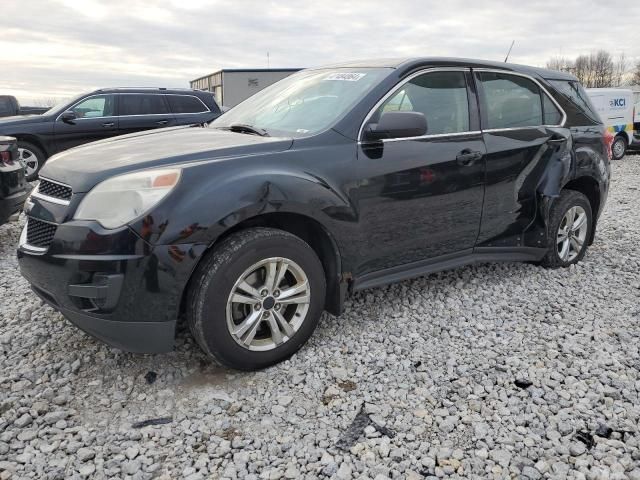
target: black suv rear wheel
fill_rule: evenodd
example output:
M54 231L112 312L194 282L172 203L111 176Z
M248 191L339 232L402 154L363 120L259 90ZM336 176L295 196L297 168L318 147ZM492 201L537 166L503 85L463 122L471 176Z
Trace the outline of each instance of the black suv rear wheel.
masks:
M322 264L311 247L299 238L286 232L268 228L254 228L232 234L204 258L194 274L188 294L187 315L192 334L201 347L211 358L224 365L241 370L264 368L291 356L306 342L315 329L323 310L326 285Z
M551 208L549 224L548 252L541 262L543 266L552 268L567 267L580 261L585 255L593 226L592 212L590 202L584 194L573 190L563 190L559 198L555 200Z

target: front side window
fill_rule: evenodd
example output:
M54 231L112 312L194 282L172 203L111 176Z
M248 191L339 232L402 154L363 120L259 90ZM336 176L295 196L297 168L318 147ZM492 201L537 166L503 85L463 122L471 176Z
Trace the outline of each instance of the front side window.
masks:
M201 100L194 96L180 95L167 95L167 97L171 111L176 114L189 113L202 113L208 111L208 110Z
M390 69L380 68L367 68L345 69L306 70L290 76L262 90L224 114L210 124L211 128L227 128L241 124L264 130L271 135L284 135L298 137L318 133L330 127L341 118L376 85L382 78L390 73Z
M391 111L411 111L423 113L427 120L427 135L445 134L465 132L469 131L469 106L465 76L464 72L457 72L437 71L423 74L402 85L397 93L391 95L379 108L372 118L371 122L377 122L383 113Z
M163 95L145 94L120 94L120 107L119 116L140 115L167 114L168 110L163 98Z
M484 95L484 110L486 114L486 123L485 128L490 129L515 128L521 127L538 126L545 124L543 117L542 104L539 87L532 81L523 77L501 73L481 72L479 77Z
M96 118L113 116L114 114L115 99L113 95L100 95L96 96L93 96L82 101L75 105L71 110L75 113L77 118Z

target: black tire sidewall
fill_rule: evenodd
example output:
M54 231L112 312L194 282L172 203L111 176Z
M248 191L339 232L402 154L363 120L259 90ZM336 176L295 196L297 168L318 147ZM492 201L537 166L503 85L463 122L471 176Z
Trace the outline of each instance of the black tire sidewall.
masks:
M549 245L548 262L549 266L567 267L582 260L586 253L593 226L593 216L590 203L586 196L580 192L569 190L565 190L557 201L552 207L550 228L549 232ZM575 206L580 206L586 211L588 226L584 244L579 254L571 262L566 262L561 259L557 247L557 238L558 230L563 218L568 210Z
M324 308L325 292L325 281L323 268L312 249L300 240L287 234L260 238L250 241L234 254L209 277L209 281L201 291L204 295L198 312L202 347L212 356L222 363L237 369L257 369L266 367L287 358L300 349L314 331ZM240 346L232 337L226 322L226 306L229 295L233 286L248 267L269 257L284 257L294 261L303 269L309 281L311 295L309 307L305 320L293 337L279 347L269 351L251 351Z
M18 147L32 151L38 158L38 166L36 172L30 176L26 176L27 181L33 181L37 179L39 172L42 168L46 160L44 152L37 146L29 142L23 141L17 141Z
M615 160L619 160L623 158L625 154L627 146L627 143L625 139L621 136L617 136L614 140L613 145L612 143L611 149L612 159ZM624 146L623 152L622 155L618 156L615 155L615 151L614 147L617 142L621 142Z

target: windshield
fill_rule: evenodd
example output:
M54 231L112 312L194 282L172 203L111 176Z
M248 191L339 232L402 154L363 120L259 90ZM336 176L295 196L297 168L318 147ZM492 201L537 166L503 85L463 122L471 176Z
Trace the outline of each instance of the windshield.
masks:
M358 69L332 69L303 71L286 78L252 96L217 119L209 126L213 128L229 128L235 125L249 126L275 136L282 135L298 137L318 133L329 127L360 100L376 84L389 73L389 69L375 68L360 68Z

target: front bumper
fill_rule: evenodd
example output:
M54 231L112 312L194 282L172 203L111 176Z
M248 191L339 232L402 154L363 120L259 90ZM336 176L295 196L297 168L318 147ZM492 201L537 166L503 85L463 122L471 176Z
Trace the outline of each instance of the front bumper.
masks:
M25 190L3 198L0 198L0 224L5 223L13 214L17 213L22 209L23 205L29 194L29 190Z
M181 296L186 282L184 272L191 269L186 260L190 258L181 246L152 246L127 227L115 231L103 229L97 222L72 222L59 224L51 245L43 251L33 251L26 242L26 225L18 249L18 260L22 275L28 280L36 294L79 328L107 344L127 351L141 353L157 353L172 351Z

